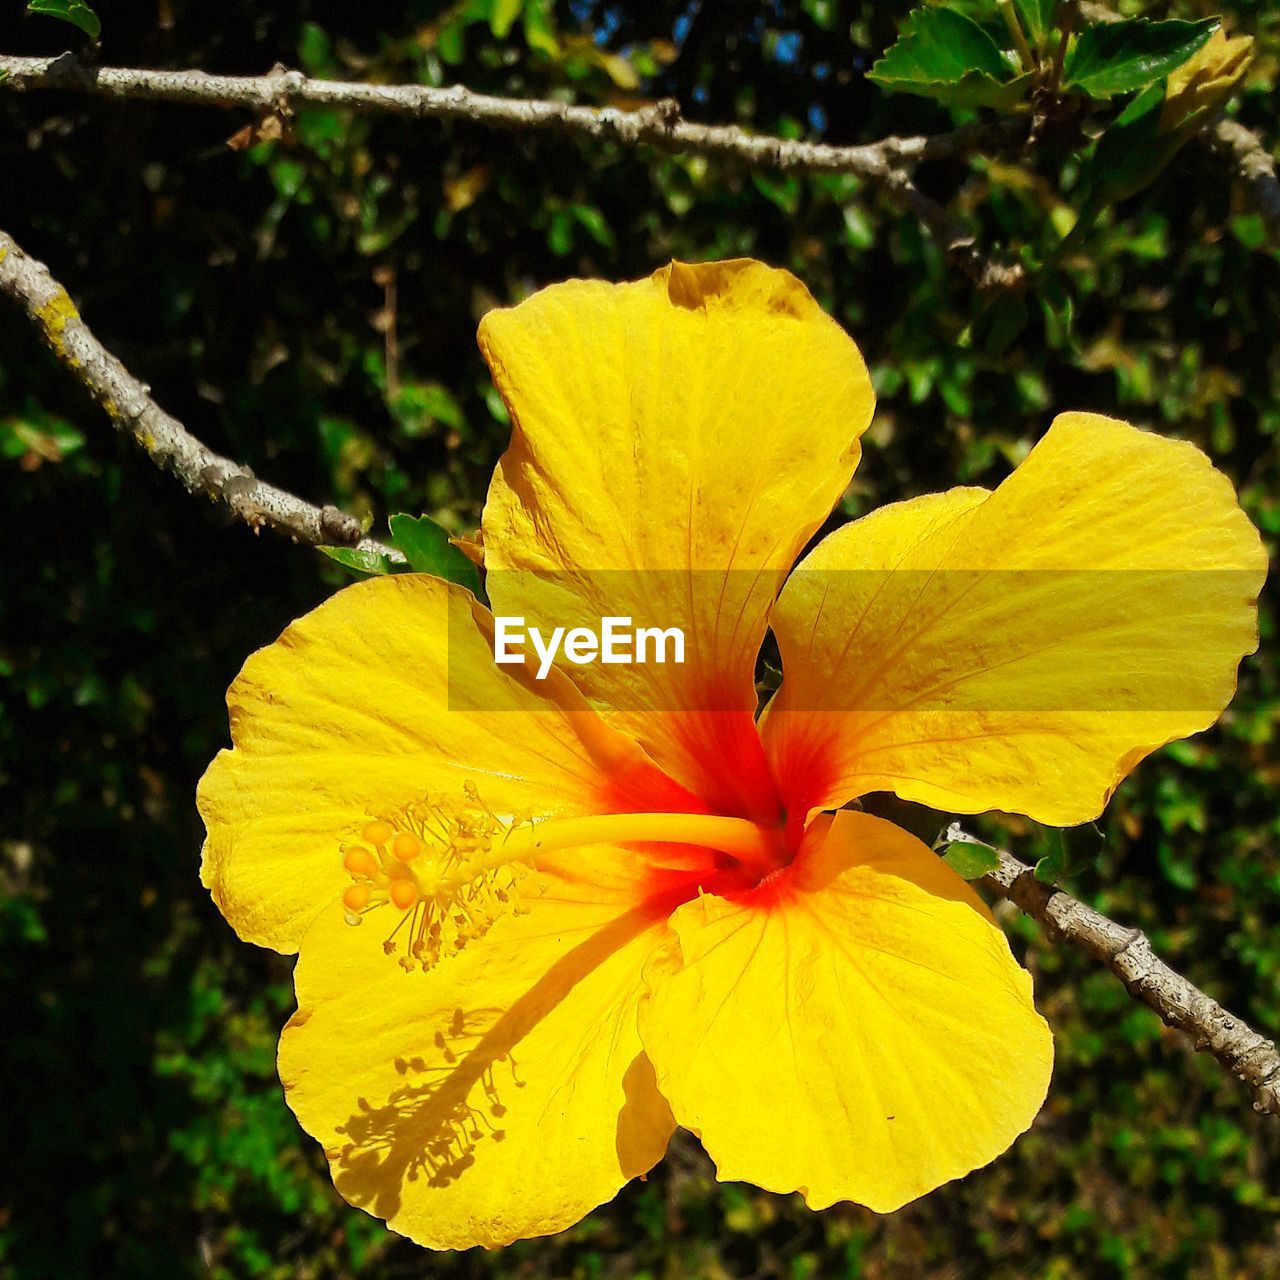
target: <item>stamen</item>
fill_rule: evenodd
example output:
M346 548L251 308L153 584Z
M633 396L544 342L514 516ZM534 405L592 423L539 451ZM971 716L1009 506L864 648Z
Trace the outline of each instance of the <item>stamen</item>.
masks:
M367 824L362 830L362 838L369 843L380 848L392 838L393 830L389 824L383 821L374 821Z
M389 889L389 897L394 906L401 910L407 910L418 902L419 894L417 886L412 879L398 879L391 882Z
M462 805L426 798L397 811L364 823L359 832L364 843L345 846L342 862L353 882L341 896L348 923L358 924L369 914L386 906L399 915L383 945L388 954L395 954L401 936L405 952L397 962L408 971L417 966L425 970L484 935L498 917L522 912L521 889L543 855L592 846L661 843L696 846L725 856L761 875L781 864L783 829L767 830L746 819L689 813L623 813L535 822L526 814L498 815L483 799L471 781L462 788Z
M421 841L413 834L409 832L401 832L395 836L392 845L392 855L401 862L412 862L419 854L421 850Z
M357 845L349 848L344 857L343 867L354 877L373 877L379 869L377 860L369 850Z

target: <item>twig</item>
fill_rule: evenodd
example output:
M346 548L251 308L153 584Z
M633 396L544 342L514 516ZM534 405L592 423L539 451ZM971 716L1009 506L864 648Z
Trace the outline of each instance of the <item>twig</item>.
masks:
M1234 120L1223 117L1205 131L1210 148L1231 162L1236 175L1250 190L1272 240L1280 240L1280 182L1277 178L1275 160L1255 134Z
M982 292L1020 289L1026 282L1026 271L1021 264L987 257L977 248L975 236L944 206L921 191L910 178L901 174L892 188L938 243L950 261L960 268Z
M45 265L25 253L7 234L0 230L0 290L26 311L54 355L81 383L110 417L113 425L140 445L157 465L174 473L191 493L205 493L256 531L265 527L305 544L352 546L402 559L398 552L362 536L359 521L333 506L318 507L255 477L250 469L211 451L151 399L148 387L130 374L120 361L103 347L84 322L64 288L55 280Z
M997 0L997 6L1000 10L1008 32L1018 52L1022 70L1026 72L1035 72L1038 68L1038 61L1031 49L1014 8L1013 0Z
M328 106L357 111L456 120L516 131L552 131L630 145L645 144L666 151L702 152L774 168L847 173L875 182L887 183L894 171L927 161L962 158L984 148L1008 145L1026 133L1025 121L973 124L936 136L888 137L871 144L839 146L753 134L739 127L684 121L674 100L664 100L637 110L589 107L548 100L506 98L476 93L461 86L381 85L310 78L296 70L281 70L260 76L210 75L197 70L174 71L86 66L68 54L52 59L0 55L1 86L13 90L52 88L93 94L112 99L146 99L287 112L301 105Z
M1130 994L1153 1010L1165 1024L1191 1036L1196 1050L1208 1052L1252 1090L1255 1110L1280 1117L1280 1056L1273 1041L1260 1035L1156 956L1147 937L1139 930L1124 927L1057 888L1037 879L1032 867L1002 850L996 850L1000 867L982 878L981 883L1044 925L1051 936L1061 937L1107 968L1122 982ZM975 841L954 823L943 838L949 841Z
M982 289L1015 288L1023 281L1022 267L986 261L967 232L941 205L919 192L908 176L917 165L929 161L962 158L982 149L1001 149L1027 138L1027 121L972 124L935 136L888 137L871 144L837 146L752 134L737 126L707 125L681 120L677 103L668 99L634 111L572 105L555 101L501 98L475 93L461 86L376 85L309 78L299 71L282 69L263 76L215 76L200 72L88 67L69 55L51 59L0 56L0 86L13 89L55 88L119 99L137 99L247 107L286 114L305 104L453 120L518 131L550 131L630 145L647 145L665 151L699 152L778 169L847 173L880 185L914 211L952 260Z
M1066 58L1069 47L1077 10L1076 5L1069 0L1065 0L1059 10L1059 22L1061 33L1054 55L1048 86L1051 93L1056 96L1060 91Z

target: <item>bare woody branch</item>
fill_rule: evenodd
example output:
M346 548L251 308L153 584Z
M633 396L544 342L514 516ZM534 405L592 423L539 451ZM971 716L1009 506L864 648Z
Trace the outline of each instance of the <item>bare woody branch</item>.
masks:
M1190 1035L1196 1050L1211 1053L1223 1066L1251 1089L1256 1111L1280 1117L1280 1056L1275 1045L1159 959L1143 932L1119 924L1057 888L1037 879L1031 866L998 849L999 867L979 882L1041 923L1051 938L1063 939L1108 969L1121 981L1130 995L1153 1010L1166 1025ZM954 823L944 837L951 841L975 840Z
M279 69L261 76L210 75L198 70L179 71L86 66L70 54L49 58L0 55L0 86L15 90L58 89L120 100L147 100L232 107L287 114L304 105L459 121L519 132L553 132L674 152L696 152L779 169L850 174L884 187L912 209L955 262L981 289L1018 287L1024 277L1020 266L986 261L965 229L942 207L918 191L908 175L926 161L963 158L983 150L998 150L1027 141L1030 125L1021 119L969 125L935 136L892 136L867 144L839 146L753 134L738 126L701 124L681 119L677 102L665 100L637 110L589 107L550 100L504 98L477 93L460 86L383 85L310 78L298 70ZM1205 142L1226 158L1259 207L1271 237L1280 237L1280 186L1271 155L1253 133L1233 121L1223 118L1204 132ZM1113 21L1118 16L1102 5L1083 4L1090 21Z
M981 292L1013 290L1023 287L1026 282L1026 273L1022 264L984 255L977 245L975 235L943 205L926 194L905 174L899 174L898 179L891 187L903 203L925 227L951 263L967 275Z
M1228 160L1237 178L1250 193L1273 242L1280 242L1280 182L1277 178L1275 159L1254 134L1236 121L1223 117L1205 131L1209 145L1214 152Z
M139 445L157 465L175 474L191 493L203 493L256 531L265 527L305 544L353 546L403 559L400 554L371 539L362 538L359 521L333 506L318 507L256 478L250 469L210 450L151 399L148 387L132 375L93 335L69 297L44 264L27 255L7 234L0 230L0 291L20 306L32 320L48 347L105 411L116 429Z
M383 85L309 78L298 70L279 70L263 76L210 75L197 70L176 71L87 67L71 56L39 58L0 55L0 71L5 89L55 88L115 99L140 99L288 112L302 105L460 121L517 132L547 131L664 150L711 154L766 167L850 174L887 185L895 172L927 161L958 158L1026 136L1026 122L970 125L937 136L889 137L868 145L838 146L753 134L737 126L699 124L681 119L677 102L668 99L638 110L592 107L547 100L504 98L477 93L460 86Z

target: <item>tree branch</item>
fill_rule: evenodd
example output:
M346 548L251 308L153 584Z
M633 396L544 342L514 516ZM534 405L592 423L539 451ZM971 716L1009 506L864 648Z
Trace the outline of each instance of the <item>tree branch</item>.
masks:
M476 93L461 86L380 85L309 78L297 70L279 70L265 76L221 76L202 72L88 67L69 54L54 58L0 56L0 86L13 89L54 88L118 99L136 99L242 107L288 114L301 105L334 106L350 110L462 121L517 132L549 131L627 145L647 145L666 152L696 152L777 169L852 174L884 188L914 212L948 255L981 289L1012 288L1022 283L1021 267L986 261L972 237L945 208L920 192L908 178L915 166L927 161L962 158L984 148L1001 149L1026 138L1029 124L1016 120L970 125L936 136L888 137L869 145L837 146L752 134L737 126L707 125L681 120L677 102L668 99L634 111L573 105L556 101L502 98Z
M987 257L977 248L975 236L944 206L926 194L905 174L899 173L892 188L906 206L926 228L950 261L966 274L981 292L1012 290L1024 287L1027 273L1020 263Z
M51 59L0 55L1 85L14 90L53 88L117 99L142 99L288 112L301 104L459 121L521 132L548 131L631 145L647 144L661 150L711 154L773 168L845 173L887 185L895 171L927 161L961 158L987 147L1007 145L1026 134L1026 122L974 123L937 136L889 137L868 145L838 146L752 134L737 126L699 124L680 119L679 105L670 98L637 110L592 107L547 100L503 98L473 92L462 86L381 85L310 78L296 70L279 70L263 76L210 75L198 70L176 71L90 67L68 54Z
M305 544L354 546L402 560L401 554L374 540L362 537L358 520L333 506L317 507L281 489L257 479L249 469L211 451L151 399L148 387L130 374L123 364L102 346L80 316L64 288L55 280L45 265L27 255L7 234L0 230L0 290L26 311L51 351L91 394L120 432L132 438L157 465L174 473L191 493L204 493L256 531L266 527Z
M1274 158L1254 133L1232 119L1224 117L1205 130L1205 138L1212 150L1230 162L1236 176L1250 191L1272 241L1280 241L1280 182L1277 178Z
M1122 926L1055 887L1037 880L1032 867L1002 850L997 850L999 868L983 877L980 883L1044 925L1050 936L1062 938L1104 966L1120 980L1132 996L1152 1009L1165 1024L1191 1036L1196 1051L1207 1051L1252 1090L1256 1111L1280 1117L1280 1056L1273 1041L1259 1034L1156 956L1147 937L1139 930ZM976 841L954 823L943 837L949 841Z

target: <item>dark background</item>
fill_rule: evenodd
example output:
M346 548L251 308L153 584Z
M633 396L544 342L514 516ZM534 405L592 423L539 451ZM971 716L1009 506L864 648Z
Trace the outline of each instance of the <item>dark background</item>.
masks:
M113 433L9 305L0 306L0 1104L0 1274L8 1276L420 1276L1261 1277L1280 1274L1280 1130L1251 1113L1244 1089L1127 997L1116 981L1015 918L1009 925L1059 1039L1056 1084L1035 1129L994 1166L885 1219L855 1207L811 1215L798 1200L716 1183L697 1149L680 1141L658 1171L565 1235L490 1255L427 1255L342 1203L282 1100L273 1065L276 1032L291 1010L290 961L237 943L199 885L195 781L226 737L224 690L246 655L344 580L320 554L225 522ZM1056 286L1027 292L1028 324L1002 355L980 339L992 316L911 218L851 178L749 173L732 164L424 122L306 111L289 139L229 149L247 113L0 90L0 224L54 270L101 338L200 438L298 493L379 519L394 510L425 511L458 531L472 526L507 427L474 345L475 320L488 307L570 274L633 278L670 259L752 254L796 271L858 340L874 370L881 406L842 516L954 483L998 483L1061 409L1099 409L1196 442L1230 475L1273 550L1280 528L1277 486L1279 265L1247 203L1206 149L1190 145L1153 188L1104 218ZM624 104L672 94L689 116L838 141L949 127L951 116L926 101L883 94L862 77L906 10L901 4L529 3L505 37L492 33L490 4L101 2L103 63L265 73L277 60L312 73ZM1239 696L1217 729L1150 759L1122 788L1099 830L1072 837L1074 892L1150 934L1171 963L1258 1025L1280 1030L1280 772L1275 624L1268 600L1260 655L1245 662ZM985 239L1040 254L1066 227L1080 164L1049 146L1033 156L931 167L922 182L973 219ZM1280 23L1265 3L1235 3L1228 22L1260 43L1238 113L1271 144L1280 132L1273 90ZM53 53L85 43L73 29L4 0L0 45L7 52ZM994 828L1025 857L1054 851L1058 837L1011 818ZM386 287L394 279L397 368L388 370ZM1196 17L1218 10L1188 3L1133 8Z

